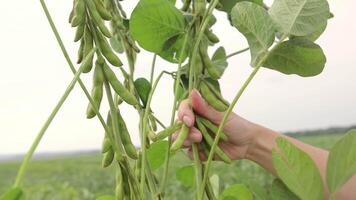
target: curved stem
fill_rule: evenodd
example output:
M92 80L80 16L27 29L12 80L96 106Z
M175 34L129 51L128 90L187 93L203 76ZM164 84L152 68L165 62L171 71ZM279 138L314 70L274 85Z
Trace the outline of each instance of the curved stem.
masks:
M15 180L14 187L19 187L23 179L25 173L28 167L29 162L31 159L39 143L43 137L47 129L60 109L72 90L79 79L80 75L82 71L82 65L77 72L76 72L74 77L57 104L44 124L41 129L30 148L27 153L21 165ZM86 57L83 63L87 62L87 60L91 58L95 51L95 49L93 49Z
M245 48L230 54L226 56L226 60L227 59L236 55L240 54L249 50L251 48L248 47L246 48Z
M154 54L151 67L150 82L152 85L153 81L155 68L156 60L157 55L155 54Z
M55 25L49 12L44 0L40 0L41 5L52 30L64 56L73 74L76 74L76 70L70 58L61 38ZM78 82L85 95L89 101L93 108L93 109L97 116L104 129L108 132L109 130L106 125L105 121L100 113L98 108L95 103L87 89L81 79L79 77Z

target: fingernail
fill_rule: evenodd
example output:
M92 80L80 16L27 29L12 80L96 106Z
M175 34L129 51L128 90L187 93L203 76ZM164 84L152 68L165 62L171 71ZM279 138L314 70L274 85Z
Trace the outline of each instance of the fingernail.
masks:
M193 90L199 95L197 96L201 97L201 95L199 91L195 89Z
M189 127L192 126L192 121L188 116L184 116L183 119L184 123Z

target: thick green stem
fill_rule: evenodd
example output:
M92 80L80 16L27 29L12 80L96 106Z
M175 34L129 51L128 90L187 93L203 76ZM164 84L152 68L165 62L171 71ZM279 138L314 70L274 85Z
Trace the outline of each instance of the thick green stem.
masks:
M54 23L46 5L44 1L45 0L40 0L41 4L41 5L52 30L64 56L73 74L77 74L75 73L77 72L72 62L64 45L62 40ZM93 109L97 116L99 120L106 132L108 132L109 131L107 127L104 119L100 113L99 110L91 96L81 79L79 77L78 82L89 101L93 108Z
M209 177L209 172L214 154L223 130L228 118L232 111L234 107L251 81L255 76L258 71L266 60L267 60L269 56L271 51L272 51L277 47L286 39L288 35L286 34L284 35L283 35L281 39L271 50L266 52L264 56L261 59L256 65L251 73L240 89L236 95L225 113L223 118L219 126L214 142L212 146L206 163L206 167L204 172L203 179L201 187L201 191L199 196L199 200L203 200L204 195L203 191L206 185L207 181Z
M76 72L74 77L70 84L68 86L64 93L55 107L52 111L50 115L47 119L34 141L27 153L21 165L16 178L14 185L14 187L19 187L23 179L25 173L28 167L29 162L32 158L33 154L44 135L47 129L56 115L67 98L72 90L79 79L80 75L82 71L82 65L77 72ZM94 54L95 50L94 48L86 57L83 62L84 63Z

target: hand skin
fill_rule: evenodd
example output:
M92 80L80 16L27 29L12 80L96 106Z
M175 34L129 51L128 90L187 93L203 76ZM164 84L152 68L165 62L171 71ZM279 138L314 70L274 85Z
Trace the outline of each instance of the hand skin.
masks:
M247 159L255 162L273 174L277 175L272 162L272 149L276 146L275 139L278 137L284 137L309 155L314 161L321 173L324 183L325 188L327 188L326 181L326 166L328 155L328 151L309 145L290 137L282 135L274 131L249 121L241 117L234 113L231 113L224 128L224 132L228 135L228 142L220 141L219 146L231 159L236 160ZM197 143L200 150L199 155L201 160L206 160L207 158L199 144L202 140L202 136L199 130L194 127L195 119L195 114L196 114L208 119L215 124L219 125L224 115L224 113L215 110L203 100L198 91L193 90L190 96L190 101L187 99L181 102L178 111L178 119L186 124L190 128L190 132L186 140L183 145L183 147L188 149L188 156L193 159L191 145L193 143ZM349 200L356 199L356 176L353 176L335 195L335 200ZM325 199L328 199L328 191L325 194ZM174 140L177 136L178 132L173 135ZM213 160L220 160L216 155Z

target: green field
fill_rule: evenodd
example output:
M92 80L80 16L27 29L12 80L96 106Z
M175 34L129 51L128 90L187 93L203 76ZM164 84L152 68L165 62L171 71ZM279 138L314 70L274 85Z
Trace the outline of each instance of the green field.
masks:
M63 200L92 200L101 195L109 194L113 194L115 174L113 168L101 169L101 157L98 153L97 155L87 155L39 160L32 161L24 182L24 189L28 200L40 200L44 199ZM218 162L214 163L213 172L219 175L220 179L220 190L229 185L236 183L243 183L253 188L254 192L258 199L266 199L266 190L274 178L254 163L247 161L237 161L230 165ZM176 179L175 170L183 166L191 164L191 162L182 152L176 155L171 163L172 167L169 176L170 178L166 195L166 199L172 200L185 199L192 199L192 190L188 187L183 185ZM0 163L0 194L4 192L13 182L19 165L18 161L14 162L6 162ZM303 136L299 140L324 148L328 149L343 135L339 134L333 134L335 135ZM162 169L158 169L156 173L158 176L162 173Z

